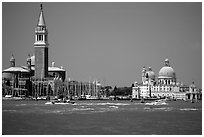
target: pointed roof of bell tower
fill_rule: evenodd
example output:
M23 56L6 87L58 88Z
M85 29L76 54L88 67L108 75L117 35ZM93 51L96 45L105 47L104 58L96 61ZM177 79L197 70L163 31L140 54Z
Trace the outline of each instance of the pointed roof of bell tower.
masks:
M45 22L43 13L42 4L40 6L41 8L39 17L38 22L38 26L45 26Z

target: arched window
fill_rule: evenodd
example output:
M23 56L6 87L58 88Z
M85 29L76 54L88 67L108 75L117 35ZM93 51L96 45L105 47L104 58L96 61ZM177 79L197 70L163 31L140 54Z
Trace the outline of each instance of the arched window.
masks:
M42 41L43 39L43 35L37 35L37 41Z

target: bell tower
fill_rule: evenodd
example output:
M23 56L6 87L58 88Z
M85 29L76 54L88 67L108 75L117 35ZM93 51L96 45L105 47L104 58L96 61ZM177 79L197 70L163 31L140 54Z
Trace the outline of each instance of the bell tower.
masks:
M15 59L12 53L12 56L10 60L10 67L15 67Z
M145 65L142 70L142 83L145 84L146 80L146 70Z
M38 80L44 78L48 76L48 45L48 31L45 22L43 12L42 3L41 6L38 22L37 27L35 29L35 40L34 44L35 52L35 78Z
M28 70L31 71L31 61L30 54L28 54L27 63Z

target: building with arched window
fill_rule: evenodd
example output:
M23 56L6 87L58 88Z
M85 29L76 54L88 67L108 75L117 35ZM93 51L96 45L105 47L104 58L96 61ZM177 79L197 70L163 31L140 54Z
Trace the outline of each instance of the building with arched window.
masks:
M171 67L168 59L166 59L164 63L164 66L159 70L157 81L155 78L155 74L151 68L150 66L147 71L145 67L143 67L142 72L142 82L140 83L135 82L134 86L132 89L132 97L135 98L167 98L184 99L188 98L189 99L195 98L196 99L200 97L197 91L195 86L188 86L178 83L176 78L176 74L173 68Z
M36 91L40 91L39 95L44 95L48 93L45 89L47 89L48 84L52 81L57 79L63 82L65 81L66 75L66 70L62 67L55 66L53 62L49 68L48 62L49 58L48 53L49 46L48 41L48 30L46 26L43 12L42 3L41 5L40 12L36 28L35 29L34 50L34 56L32 56L28 55L26 66L16 66L16 61L13 55L12 56L10 60L10 67L2 71L2 75L3 83L7 85L8 86L12 87L12 95L16 95L15 94L19 95L21 90L26 91L25 95L26 94L29 95L33 95L31 86L28 85L34 85L39 87L39 90L36 87ZM3 93L7 94L6 92ZM41 85L43 86L38 86Z

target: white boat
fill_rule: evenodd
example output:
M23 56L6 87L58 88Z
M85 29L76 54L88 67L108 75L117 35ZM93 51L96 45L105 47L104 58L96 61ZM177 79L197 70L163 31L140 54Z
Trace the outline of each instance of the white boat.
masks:
M156 100L153 102L149 103L145 103L145 105L150 105L154 106L155 104L155 106L162 105L167 105L169 104L164 101L166 100Z
M12 95L6 95L5 98L12 98Z
M51 102L47 102L44 104L49 105L54 104L54 102L49 101Z
M59 104L63 105L68 104L72 104L76 103L69 100L65 101L54 100L52 101L47 102L44 104L50 105L55 104Z

